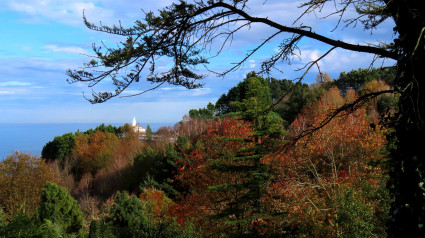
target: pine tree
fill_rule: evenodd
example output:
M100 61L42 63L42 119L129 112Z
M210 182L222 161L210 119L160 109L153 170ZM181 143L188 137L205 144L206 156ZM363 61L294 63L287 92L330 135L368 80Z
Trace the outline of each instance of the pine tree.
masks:
M153 135L152 129L151 128L149 124L148 123L146 130L146 140L148 141L152 141Z
M83 223L83 214L77 202L69 193L66 189L59 186L55 184L47 182L45 188L41 192L41 203L37 215L38 219L43 223L47 220L60 225L64 231L68 233L72 233L79 232L82 227Z
M236 236L255 236L260 235L253 224L267 212L261 202L261 198L265 195L267 184L273 176L268 166L262 160L273 148L280 140L284 132L283 121L277 113L271 112L265 112L264 109L271 107L271 96L267 81L253 74L244 81L244 99L238 102L231 102L237 107L241 114L244 121L252 122L254 129L254 133L251 138L229 137L221 137L219 140L230 142L240 142L247 145L234 153L230 151L225 151L219 160L214 160L210 168L223 173L230 173L237 174L243 179L237 180L233 183L217 185L209 187L209 189L218 192L230 191L235 189L240 191L240 195L233 200L228 202L225 209L211 218L217 219L223 219L229 224L236 226Z

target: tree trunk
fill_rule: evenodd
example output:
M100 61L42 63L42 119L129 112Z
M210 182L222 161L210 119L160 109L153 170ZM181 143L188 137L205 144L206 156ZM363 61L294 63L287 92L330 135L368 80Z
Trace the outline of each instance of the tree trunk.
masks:
M395 130L390 135L392 159L389 185L392 193L395 198L391 208L392 219L389 223L388 230L389 237L398 237L415 234L409 237L425 237L425 140L425 112L424 107L425 101L424 94L425 88L424 84L425 76L425 40L424 36L425 22L425 1L421 0L387 0L400 35L396 43L402 54L397 63L398 73L395 84L396 89L401 91L398 105L399 109L392 126Z

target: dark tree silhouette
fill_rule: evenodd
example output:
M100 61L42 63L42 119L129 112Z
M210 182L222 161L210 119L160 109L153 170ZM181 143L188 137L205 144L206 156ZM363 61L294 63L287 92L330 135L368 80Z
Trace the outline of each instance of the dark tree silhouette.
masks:
M148 74L147 81L154 83L153 87L140 93L154 89L165 83L183 86L190 89L202 86L199 80L206 76L198 70L208 63L209 57L220 55L224 47L230 45L235 33L248 28L254 23L267 26L275 32L264 36L264 40L231 67L217 75L223 76L239 68L256 52L265 46L273 39L281 39L281 44L277 52L264 61L261 66L262 72L269 72L279 61L290 61L293 55L298 52L297 46L302 38L310 38L329 45L330 49L316 60L305 65L305 71L299 78L299 82L305 76L306 72L336 48L359 52L375 54L376 57L396 60L397 71L393 86L395 92L399 93L398 111L386 124L392 131L389 137L392 148L391 178L390 189L395 198L392 208L392 219L389 225L389 235L396 237L409 233L417 237L425 237L425 186L425 151L422 147L425 143L424 80L425 44L425 0L308 0L300 6L304 11L294 22L300 26L284 25L266 18L250 15L247 10L250 0L198 0L191 3L183 1L173 4L156 14L148 13L131 28L100 26L89 23L84 17L86 25L93 30L126 36L127 40L114 49L93 45L97 57L85 65L85 70L67 70L71 82L88 81L90 88L106 78L111 78L116 88L113 92L94 92L93 97L87 100L93 103L100 103L119 95L131 84L143 79L142 73L145 69ZM315 32L312 28L301 23L304 15L311 13L318 13L328 7L336 10L328 16L339 16L338 24L360 25L367 29L379 28L381 23L387 19L392 19L395 24L394 31L396 38L393 42L378 45L354 44L330 38ZM351 111L384 92L365 94L354 102L334 111L318 127L325 124L334 117ZM159 71L156 65L159 59L171 60L174 64L166 71ZM356 9L357 15L345 14L352 8ZM310 128L304 135L318 128ZM213 47L217 42L221 45L217 48Z

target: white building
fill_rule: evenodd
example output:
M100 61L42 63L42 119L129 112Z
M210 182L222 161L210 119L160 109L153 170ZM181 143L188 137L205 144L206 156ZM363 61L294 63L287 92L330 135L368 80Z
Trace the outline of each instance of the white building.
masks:
M135 132L142 133L146 133L146 129L142 127L139 123L137 123L136 119L134 116L132 123L133 129Z

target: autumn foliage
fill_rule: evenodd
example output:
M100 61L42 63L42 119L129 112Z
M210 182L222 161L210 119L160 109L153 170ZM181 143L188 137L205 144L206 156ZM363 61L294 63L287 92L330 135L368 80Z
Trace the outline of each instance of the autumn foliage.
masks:
M6 233L17 224L25 224L40 203L39 193L47 181L56 181L67 188L72 196L76 198L85 216L83 230L92 237L125 237L129 236L162 237L300 237L385 237L391 199L386 187L387 180L386 133L379 125L381 108L392 111L391 100L397 100L386 95L364 104L354 111L343 111L328 122L328 117L338 108L357 99L361 94L389 88L385 82L370 80L356 91L348 87L342 91L331 82L309 86L299 91L297 97L306 99L294 110L287 108L276 113L272 110L262 115L264 107L271 106L268 94L267 81L257 79L246 85L250 96L237 102L232 101L235 95L224 99L222 106L235 106L234 111L218 116L216 107L211 104L208 109L197 110L209 116L186 117L172 128L161 128L154 141L142 142L129 125L118 128L102 125L94 130L56 137L45 149L46 161L23 154L13 154L0 164L0 234ZM32 223L37 231L54 231L56 222L48 222L43 225ZM262 104L251 103L259 99L257 91L263 92ZM22 219L17 214L22 212L28 215ZM286 107L292 107L293 102L288 99ZM291 116L279 115L285 112L291 112ZM295 118L284 122L282 118ZM275 91L274 100L280 93Z
M262 211L265 215L251 217L247 214L244 218L249 218L248 227L260 236L285 235L298 236L302 235L332 237L385 235L385 223L389 201L388 195L385 189L386 178L383 170L378 164L383 162L382 151L385 141L384 132L370 127L371 119L364 107L354 112L336 118L319 130L299 140L293 149L279 150L284 152L271 151L262 160L268 167L273 177L266 186L267 192L261 197ZM230 232L235 231L235 224L212 219L222 212L247 191L246 173L232 170L225 171L215 169L217 164L229 162L228 158L237 155L239 151L254 146L254 131L251 123L232 118L211 120L204 134L197 140L191 141L191 146L184 151L184 158L180 161L175 178L190 190L178 202L171 212L178 217L178 221L193 220L207 234L211 235L223 230ZM345 97L341 96L338 88L330 88L319 101L304 108L295 121L290 125L288 137L293 136L322 122L330 112L343 104L354 100L357 96L353 90L347 90ZM252 208L234 204L235 214L228 214L228 218L236 220L243 218L237 216L237 208L250 212ZM215 186L225 184L240 185L221 190L210 189ZM234 161L234 166L244 166L243 162Z
M287 220L292 232L306 232L312 236L338 237L343 236L356 236L361 237L386 234L383 222L387 217L388 200L385 190L385 178L382 167L372 166L382 160L381 151L386 141L383 132L370 127L370 121L365 109L360 109L352 113L336 118L321 129L298 141L295 148L279 155L273 161L279 169L276 179L277 183L271 184L270 191L274 196L281 196L281 210L287 213ZM319 102L306 108L298 118L291 125L291 133L296 134L323 121L328 113L345 102L336 88L332 88L322 98ZM354 96L351 91L347 96Z
M0 207L5 213L7 219L21 213L31 216L35 213L36 209L40 202L40 192L44 187L47 181L55 182L57 179L52 171L44 161L43 159L17 152L15 154L8 156L5 160L0 163Z
M225 205L235 200L244 191L235 187L229 191L217 192L210 189L213 185L232 184L241 184L243 180L243 170L238 173L226 172L219 172L210 167L215 163L226 162L226 158L233 156L240 150L249 146L251 143L244 141L251 139L253 133L252 124L243 121L237 118L226 118L224 119L218 119L209 122L205 134L201 135L198 140L192 142L192 146L185 151L184 156L178 163L180 165L175 176L175 180L179 181L183 187L187 187L189 192L183 196L174 209L173 212L177 215L178 221L182 222L188 219L193 219L195 224L202 225L206 232L213 232L218 229L219 223L204 218L219 214L223 210ZM239 162L234 162L235 166Z

